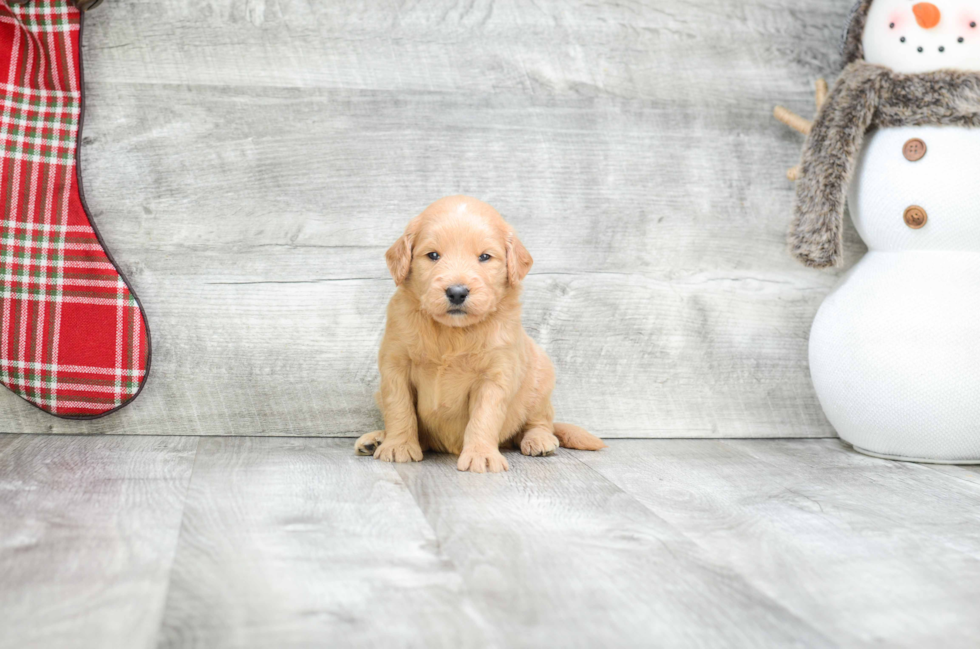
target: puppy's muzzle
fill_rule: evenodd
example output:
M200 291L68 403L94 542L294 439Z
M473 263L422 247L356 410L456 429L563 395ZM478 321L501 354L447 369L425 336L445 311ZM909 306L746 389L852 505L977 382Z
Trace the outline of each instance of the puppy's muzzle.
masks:
M468 287L461 285L454 285L446 288L446 296L451 305L458 307L462 306L466 300L469 293Z

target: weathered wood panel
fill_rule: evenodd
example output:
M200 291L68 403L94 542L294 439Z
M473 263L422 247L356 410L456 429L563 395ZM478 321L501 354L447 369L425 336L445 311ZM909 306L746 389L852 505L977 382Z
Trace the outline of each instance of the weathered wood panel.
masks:
M917 647L928 645L971 646L980 634L977 604L980 593L980 484L972 480L977 475L962 467L934 468L864 457L835 440L800 441L762 440L617 441L611 453L579 454L581 460L618 485L713 556L725 556L728 565L751 584L841 646L871 645Z
M835 440L617 440L599 454L561 450L552 458L528 458L506 450L512 471L498 475L459 474L452 456L430 454L419 464L395 466L352 455L352 439L192 438L0 435L0 647L329 647L860 646L973 646L980 631L980 483L974 469L900 464L857 455Z
M782 174L798 157L800 140L769 117L777 100L804 112L812 105L811 80L831 70L848 0L800 8L790 0L617 2L423 2L406 3L234 0L111 0L86 18L87 119L83 160L88 200L108 244L128 272L149 313L154 349L152 377L138 402L111 418L83 424L56 421L8 394L0 394L0 431L192 434L351 435L375 427L376 350L391 285L382 254L412 215L442 194L469 193L496 205L516 226L536 261L526 289L526 326L552 355L559 372L557 414L606 436L824 436L832 434L810 386L805 353L809 322L837 275L800 268L784 251L792 188ZM850 233L849 261L861 255L860 242Z
M805 646L833 646L819 630L786 609L729 567L724 553L708 553L664 519L649 510L613 482L579 462L582 453L563 451L556 457L530 459L515 451L507 452L511 471L502 477L458 473L452 455L429 455L423 463L396 466L438 537L441 549L458 569L478 609L484 613L501 647L576 647Z
M434 534L392 465L354 456L350 440L241 438L202 438L188 497L158 647L353 647L490 647L482 614L475 609L454 566L444 557Z
M198 440L172 437L42 437L0 435L0 648L9 649L64 647L154 647L161 620L182 513Z

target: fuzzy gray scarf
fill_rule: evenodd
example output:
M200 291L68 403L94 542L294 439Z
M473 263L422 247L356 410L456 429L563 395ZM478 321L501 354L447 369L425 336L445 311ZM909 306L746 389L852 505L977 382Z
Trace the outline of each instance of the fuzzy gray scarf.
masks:
M887 68L855 60L845 68L816 119L802 153L794 220L790 234L790 242L794 255L806 265L819 268L842 265L843 219L847 188L866 133L869 129L907 126L952 125L963 127L980 127L980 73L945 70L921 74L898 74Z

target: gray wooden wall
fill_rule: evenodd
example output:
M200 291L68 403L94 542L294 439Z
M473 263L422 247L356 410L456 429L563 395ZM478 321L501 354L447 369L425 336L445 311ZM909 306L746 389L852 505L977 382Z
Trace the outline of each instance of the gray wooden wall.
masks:
M660 0L601 2L546 0L108 0L85 20L87 111L82 158L88 202L107 243L132 280L148 312L154 345L152 375L141 397L125 411L95 422L67 423L41 413L5 391L0 396L0 431L17 432L173 434L354 435L378 426L372 397L385 304L394 289L382 256L412 215L443 194L468 193L492 203L515 225L536 262L526 285L525 326L552 356L560 373L554 402L559 416L608 437L832 436L809 382L806 355L809 322L838 275L798 267L784 248L793 192L784 170L797 161L802 140L769 116L774 102L812 113L812 81L835 70L839 33L851 0L801 4L795 0ZM847 261L855 262L864 249L851 230Z

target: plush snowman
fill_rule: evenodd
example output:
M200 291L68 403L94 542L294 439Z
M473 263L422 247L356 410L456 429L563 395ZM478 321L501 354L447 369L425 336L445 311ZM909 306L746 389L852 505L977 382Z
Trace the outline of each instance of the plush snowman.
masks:
M789 172L798 181L795 215L790 241L794 254L810 267L840 266L844 207L847 203L854 225L870 251L845 276L820 308L811 330L809 356L812 381L828 419L842 438L863 453L894 459L954 463L980 463L980 0L938 0L934 3L905 0L865 0L856 7L844 39L845 69L825 101L818 87L819 113L812 125L780 108L776 116L808 133L800 167Z

